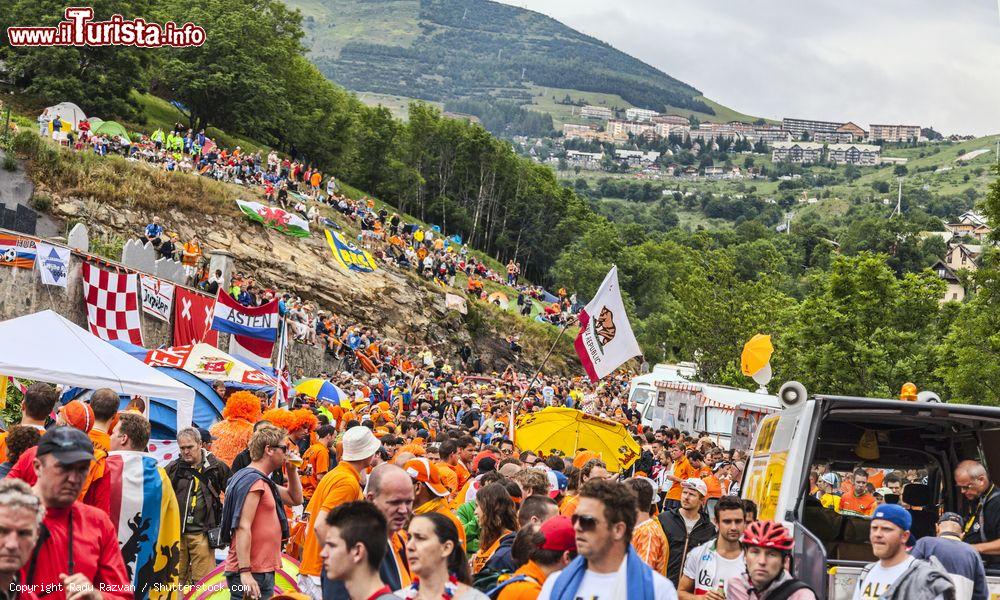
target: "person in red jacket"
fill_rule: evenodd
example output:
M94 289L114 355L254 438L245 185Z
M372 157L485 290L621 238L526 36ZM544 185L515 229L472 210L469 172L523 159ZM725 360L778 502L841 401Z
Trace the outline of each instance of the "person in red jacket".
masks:
M31 555L38 538L44 508L40 500L23 481L11 479L0 481L0 600L37 600L38 596L21 584L20 571Z
M132 600L133 591L118 544L118 537L114 526L105 512L77 501L94 457L93 446L86 433L72 427L61 426L49 429L40 439L34 465L38 477L33 491L41 498L46 510L38 542L32 555L21 571L21 582L40 597L53 600Z

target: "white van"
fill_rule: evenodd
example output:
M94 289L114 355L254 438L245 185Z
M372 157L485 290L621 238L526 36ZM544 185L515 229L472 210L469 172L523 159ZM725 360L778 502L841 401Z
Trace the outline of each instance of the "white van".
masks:
M630 382L629 400L637 402L637 407L642 413L645 405L655 398L657 393L656 382L687 382L696 375L697 369L696 364L685 362L677 364L656 364L650 373L633 377Z
M655 397L641 408L643 425L656 429L664 426L695 434L705 432L719 445L726 449L730 447L734 426L738 424L738 417L745 417L741 423L749 427L763 416L781 409L781 405L776 396L731 387L692 382L658 380L654 383Z
M966 499L957 490L951 473L959 461L970 458L984 461L993 481L1000 481L1000 408L950 404L922 400L909 401L819 395L810 397L801 384L789 381L778 392L785 409L762 419L755 432L742 482L742 496L757 502L760 520L775 519L792 524L795 536L793 572L812 587L819 598L838 600L851 599L858 575L865 564L875 561L869 541L870 519L828 510L810 492L810 472L820 467L845 475L861 467L874 477L898 470L913 481L903 486L900 499L892 496L886 500L906 503L914 519L910 534L917 538L935 534L935 523L941 509L968 515ZM986 570L991 594L1000 593L1000 571Z

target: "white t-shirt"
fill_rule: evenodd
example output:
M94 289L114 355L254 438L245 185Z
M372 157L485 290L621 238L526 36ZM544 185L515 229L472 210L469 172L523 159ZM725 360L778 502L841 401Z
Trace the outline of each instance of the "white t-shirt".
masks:
M716 551L716 539L694 548L686 558L682 574L695 582L694 595L701 595L717 589L732 578L742 575L746 570L745 560L742 551L735 559L727 559L719 555Z
M694 527L696 526L700 519L700 516L693 519L689 519L685 516L681 515L685 525L688 535L692 532Z
M888 591L893 583L907 570L915 558L910 556L899 564L889 568L883 567L880 562L874 563L863 580L859 580L854 593L853 600L876 600ZM942 600L942 596L938 595L934 600Z
M616 573L603 574L587 570L575 595L576 600L633 600L628 598L627 571L627 556ZM677 593L672 583L656 571L652 571L654 595L652 599L642 600L677 600ZM549 600L552 591L561 571L557 571L548 576L537 599L538 600Z

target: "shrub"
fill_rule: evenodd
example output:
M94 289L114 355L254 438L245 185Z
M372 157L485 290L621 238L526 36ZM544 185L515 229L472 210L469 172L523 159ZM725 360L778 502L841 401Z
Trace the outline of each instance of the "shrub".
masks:
M30 201L31 206L36 210L42 212L48 212L52 204L52 198L46 194L35 194Z

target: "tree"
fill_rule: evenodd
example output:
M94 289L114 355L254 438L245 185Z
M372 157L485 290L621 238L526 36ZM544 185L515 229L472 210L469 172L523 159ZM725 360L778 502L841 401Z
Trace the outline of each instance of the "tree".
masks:
M913 381L924 387L932 387L936 364L932 341L944 283L928 270L918 274L909 273L899 279L887 264L884 256L866 252L852 257L836 256L829 271L815 274L810 286L812 290L799 307L795 322L781 339L781 377L800 380L811 392L849 395L891 397L905 381Z
M0 46L0 62L11 75L15 87L51 103L70 101L79 105L87 114L109 119L116 117L138 121L137 103L131 95L132 90L144 91L146 87L146 70L157 51L118 46L72 46L17 48L4 44ZM54 0L8 0L0 11L0 30L5 31L11 26L53 26L62 20L67 3ZM151 0L95 0L86 4L94 9L94 21L109 20L114 14L141 16L150 14Z
M938 374L945 382L951 401L964 403L1000 405L1000 338L997 334L1000 329L1000 256L992 248L980 260L980 267L971 275L977 292L972 299L961 306L955 322L940 346Z
M904 176L908 173L908 169L905 164L897 164L894 168L894 175L898 177Z
M296 57L302 54L301 40L303 36L300 13L291 11L279 0L207 0L191 3L184 0L165 0L165 13L175 16L178 21L198 23L206 30L206 43L200 47L170 49L155 82L156 86L172 99L178 100L190 110L191 124L197 130L213 125L232 131L255 135L289 115L291 111L283 76Z

